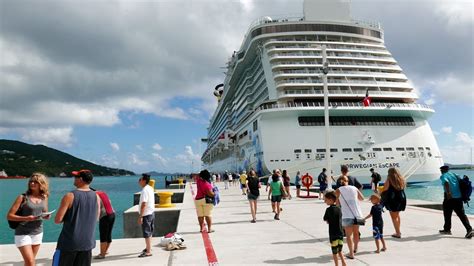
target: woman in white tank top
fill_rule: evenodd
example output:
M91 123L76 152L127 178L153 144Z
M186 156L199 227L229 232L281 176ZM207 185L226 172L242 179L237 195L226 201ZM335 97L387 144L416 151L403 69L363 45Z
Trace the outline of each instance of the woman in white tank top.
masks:
M354 224L354 219L363 217L359 202L365 199L362 194L356 187L348 185L349 179L344 175L341 180L342 186L337 189L336 193L338 197L337 203L341 206L342 218L342 225L345 231L346 236L347 240L347 244L349 248L349 255L347 255L348 258L353 259L354 255L357 251L359 240L359 225ZM352 241L352 235L354 238Z

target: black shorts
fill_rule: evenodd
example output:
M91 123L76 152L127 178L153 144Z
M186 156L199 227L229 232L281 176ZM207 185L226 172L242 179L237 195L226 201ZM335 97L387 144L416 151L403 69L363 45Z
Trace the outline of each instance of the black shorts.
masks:
M271 202L281 202L282 198L282 195L277 195L279 196L271 196Z
M154 229L154 214L151 215L143 216L142 223L141 228L142 226L142 229L143 237L146 238L152 237Z
M252 200L256 201L259 197L259 196L254 195L250 193L248 193L247 196L248 200Z
M301 188L301 185L296 185L296 188L299 189Z
M112 241L112 231L115 219L115 214L113 213L111 214L103 217L99 220L99 224L100 242L103 243L111 243Z
M68 251L56 250L56 251L53 257L52 265L64 266L68 266L72 265L77 266L90 266L91 264L92 253L91 250L85 251Z

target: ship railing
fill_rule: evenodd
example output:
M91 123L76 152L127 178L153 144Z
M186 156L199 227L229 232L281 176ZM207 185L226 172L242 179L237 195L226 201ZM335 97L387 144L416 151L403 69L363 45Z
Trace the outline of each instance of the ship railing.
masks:
M301 95L324 94L323 90L316 90L312 89L306 90L297 90L287 89L289 90L285 90L279 95ZM353 95L360 94L364 95L366 94L366 90L329 90L329 94L331 95L338 94L344 94ZM411 92L389 91L374 91L372 90L368 93L372 96L373 95L400 95L415 94Z
M363 62L340 62L336 63L332 62L329 62L329 67L334 66L346 65L349 66L368 66L385 67L389 67L395 69L401 69L398 65L388 64L367 63ZM322 66L322 63L317 61L307 61L309 62L301 61L293 61L291 62L276 62L272 63L272 66L283 65L301 65L299 64L306 65L311 65Z
M339 80L329 79L327 84L373 84L382 85L403 86L409 86L411 85L407 82L390 82L384 81L362 80ZM320 79L297 79L293 80L281 80L276 82L276 86L277 85L292 83L302 83L306 84L313 83L320 83L324 82Z
M390 52L383 48L379 47L369 48L356 46L344 45L327 45L326 43L326 47L329 51L329 49L342 50L364 51L382 53L390 54ZM321 49L321 44L318 43L317 46L313 46L309 43L305 45L272 45L268 46L268 50L279 49L304 49L320 51Z
M357 74L364 75L379 76L388 77L391 75L395 75L405 77L403 73L390 73L380 72L360 71L347 71L333 70L329 70L331 71L327 74ZM288 74L321 74L321 70L284 70L282 71L278 71L272 72L275 74L273 75L278 75L283 74L281 75Z
M328 53L328 58L333 57L337 58L337 59L342 57L355 58L360 58L381 59L387 59L394 60L392 56L391 55L385 56L379 56L356 54L350 54L346 53L342 54ZM322 57L322 53L308 52L302 52L298 53L286 53L280 54L282 53L274 54L270 55L269 58L274 58L281 57L279 58L290 57Z
M431 106L424 104L418 104L412 103L414 104L404 103L377 103L379 102L371 103L369 107L364 107L363 102L329 102L329 106L334 108L341 107L349 107L380 108L404 108L423 109L427 109L432 110ZM259 106L256 110L257 111L271 109L294 108L307 107L311 108L318 107L324 107L324 103L320 102L289 102L285 104L281 103L266 103Z

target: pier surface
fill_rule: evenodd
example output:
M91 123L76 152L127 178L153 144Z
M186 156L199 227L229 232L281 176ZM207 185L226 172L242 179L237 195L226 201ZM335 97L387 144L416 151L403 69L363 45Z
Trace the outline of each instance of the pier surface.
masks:
M113 240L107 259L93 261L93 265L279 265L313 265L318 264L333 265L331 251L328 240L328 226L322 219L326 206L323 201L316 199L300 199L295 197L291 200L282 201L283 210L280 221L274 220L269 201L263 194L258 203L257 223L250 223L251 217L248 201L236 185L225 191L220 182L221 202L213 211L213 233L199 233L190 184L187 184L178 225L178 231L184 238L188 249L169 251L157 246L160 238L153 238L153 257L137 258L144 245L143 238ZM361 228L361 241L354 260L346 260L349 265L474 265L474 239L464 239L465 231L457 216L453 216L452 235L441 235L437 232L443 225L442 211L411 206L411 205L427 203L419 200L409 200L406 211L401 213L401 223L402 239L396 239L389 236L394 232L390 217L387 211L383 214L385 238L388 250L379 254L374 254L375 244L371 234L371 221ZM21 256L15 245L0 245L0 265L24 265ZM37 257L37 265L50 265L56 243L43 243ZM364 215L369 212L371 205L367 200L361 204ZM99 242L93 251L93 255L98 254ZM469 215L470 223L474 226L474 218ZM347 254L346 240L342 251ZM260 193L266 194L263 186ZM292 189L293 196L296 190Z

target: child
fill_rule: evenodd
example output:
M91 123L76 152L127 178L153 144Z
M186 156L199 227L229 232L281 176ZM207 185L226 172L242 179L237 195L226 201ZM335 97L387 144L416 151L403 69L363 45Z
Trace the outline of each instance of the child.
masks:
M375 241L377 250L375 252L380 254L380 250L382 251L386 251L387 250L385 242L383 236L383 219L382 217L383 207L380 203L381 198L378 194L374 194L370 196L370 200L373 205L371 209L370 214L365 217L364 220L366 220L371 217L372 217L373 234ZM382 248L381 250L380 247L380 240L382 243Z
M344 257L342 253L343 238L342 223L342 216L341 209L335 205L337 198L336 193L332 191L324 194L324 202L329 206L326 210L323 220L329 224L329 237L334 261L336 266L338 266L338 255L340 259L343 266L347 265L346 264Z

